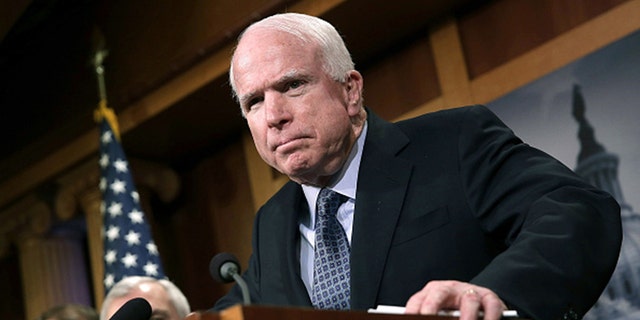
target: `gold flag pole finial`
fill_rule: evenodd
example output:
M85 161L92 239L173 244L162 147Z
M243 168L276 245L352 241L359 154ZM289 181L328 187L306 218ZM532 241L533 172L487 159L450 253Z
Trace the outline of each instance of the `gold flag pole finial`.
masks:
M104 47L104 38L99 30L97 28L94 33L95 45L96 49L92 61L93 67L97 77L99 99L100 99L98 108L94 111L94 121L99 122L106 118L117 139L120 140L120 135L118 123L113 109L107 107L107 99L105 82L104 77L104 69L103 62L109 52Z

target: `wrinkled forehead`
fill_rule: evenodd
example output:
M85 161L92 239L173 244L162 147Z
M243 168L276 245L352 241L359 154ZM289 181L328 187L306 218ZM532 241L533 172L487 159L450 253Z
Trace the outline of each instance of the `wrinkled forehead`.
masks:
M246 33L241 39L235 51L232 62L233 81L236 85L247 80L246 78L282 76L282 73L308 68L319 62L319 53L318 46L310 42L305 41L298 37L289 33L283 31L270 29L254 29Z

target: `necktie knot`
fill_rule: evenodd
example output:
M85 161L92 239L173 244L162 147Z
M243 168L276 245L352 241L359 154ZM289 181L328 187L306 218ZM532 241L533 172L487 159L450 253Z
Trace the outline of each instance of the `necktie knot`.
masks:
M341 204L346 201L347 197L332 190L324 188L320 192L317 201L317 215L324 217L333 216L337 215L337 211Z

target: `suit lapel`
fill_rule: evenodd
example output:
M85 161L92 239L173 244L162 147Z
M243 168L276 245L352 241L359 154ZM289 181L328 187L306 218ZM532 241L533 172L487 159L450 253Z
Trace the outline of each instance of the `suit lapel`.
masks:
M285 254L286 260L280 265L283 269L281 274L288 275L288 281L284 281L286 290L287 300L291 301L292 305L305 306L311 306L311 302L303 282L300 275L300 265L299 256L300 250L299 245L300 241L299 222L298 218L300 214L308 214L308 207L300 186L293 182L288 182L287 188L293 189L289 192L286 192L284 197L277 203L290 204L284 206L283 211L285 212L284 219L284 229L279 230L275 230L275 233L285 237Z
M365 309L375 306L377 294L396 224L402 208L404 197L412 169L411 164L394 156L409 142L407 137L392 124L385 122L369 112L368 123L369 127L359 172L352 240L351 267L352 290L351 303L353 309Z

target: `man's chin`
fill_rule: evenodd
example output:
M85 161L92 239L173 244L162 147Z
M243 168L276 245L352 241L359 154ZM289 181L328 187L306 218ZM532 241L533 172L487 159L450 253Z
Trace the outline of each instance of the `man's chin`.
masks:
M296 170L280 171L284 174L289 177L289 179L300 184L310 185L314 185L315 175L310 174L308 168L304 168L305 170L301 168L294 169Z
M289 179L297 183L307 185L319 187L323 187L327 185L330 180L331 180L332 176L320 176L316 174L307 173L307 174L286 175L290 178Z
M308 174L312 171L310 166L308 165L308 161L302 161L302 159L295 159L294 157L290 156L283 161L276 164L275 169L291 178L292 180L297 177L303 177Z
M289 177L293 181L301 183L301 181L305 181L309 179L308 178L303 172L297 171L292 171L286 171L282 173Z

